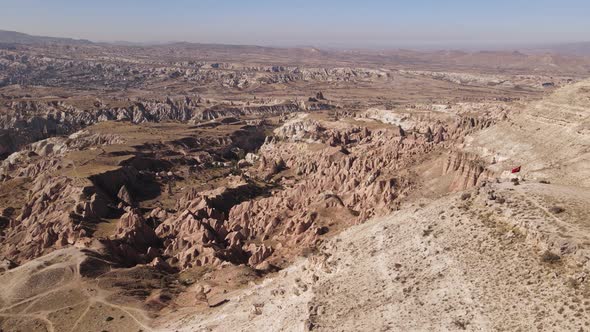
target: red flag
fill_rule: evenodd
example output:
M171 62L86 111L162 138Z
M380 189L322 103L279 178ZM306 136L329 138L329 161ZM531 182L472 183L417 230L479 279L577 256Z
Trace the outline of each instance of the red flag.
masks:
M521 170L521 166L519 166L517 167L512 169L511 173L519 173Z

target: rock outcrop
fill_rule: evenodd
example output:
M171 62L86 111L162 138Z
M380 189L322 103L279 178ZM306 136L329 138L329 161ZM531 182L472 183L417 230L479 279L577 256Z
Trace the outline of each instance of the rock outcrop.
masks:
M490 179L491 175L485 168L486 163L477 156L461 152L450 153L443 167L443 174L452 176L452 181L449 187L449 191L462 191L474 187L483 182Z

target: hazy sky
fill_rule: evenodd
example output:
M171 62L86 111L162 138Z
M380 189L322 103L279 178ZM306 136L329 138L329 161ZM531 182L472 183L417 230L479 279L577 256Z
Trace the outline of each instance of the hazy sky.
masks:
M273 45L360 46L390 46L430 44L472 44L565 42L590 40L590 0L372 0L351 1L347 0L194 0L170 0L166 1L144 0L0 0L0 29L18 31L33 34L91 39L97 41L181 41Z

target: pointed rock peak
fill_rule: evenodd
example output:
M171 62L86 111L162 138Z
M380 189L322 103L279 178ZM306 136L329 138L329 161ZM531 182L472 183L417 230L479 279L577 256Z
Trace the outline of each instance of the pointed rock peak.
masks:
M132 206L134 205L134 201L126 185L122 185L117 195L118 198L123 202L130 206Z
M426 133L425 132L425 137L428 142L432 142L433 140L433 133L431 128L429 126Z
M399 126L398 124L399 136L402 137L406 137L406 133L400 124Z

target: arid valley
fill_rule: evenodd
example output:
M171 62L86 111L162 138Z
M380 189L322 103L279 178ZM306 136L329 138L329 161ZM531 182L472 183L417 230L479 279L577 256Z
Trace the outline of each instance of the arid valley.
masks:
M486 51L342 50L307 47L269 47L179 43L156 45L127 45L42 37L0 30L0 331L433 331L590 331L590 55L552 50Z

